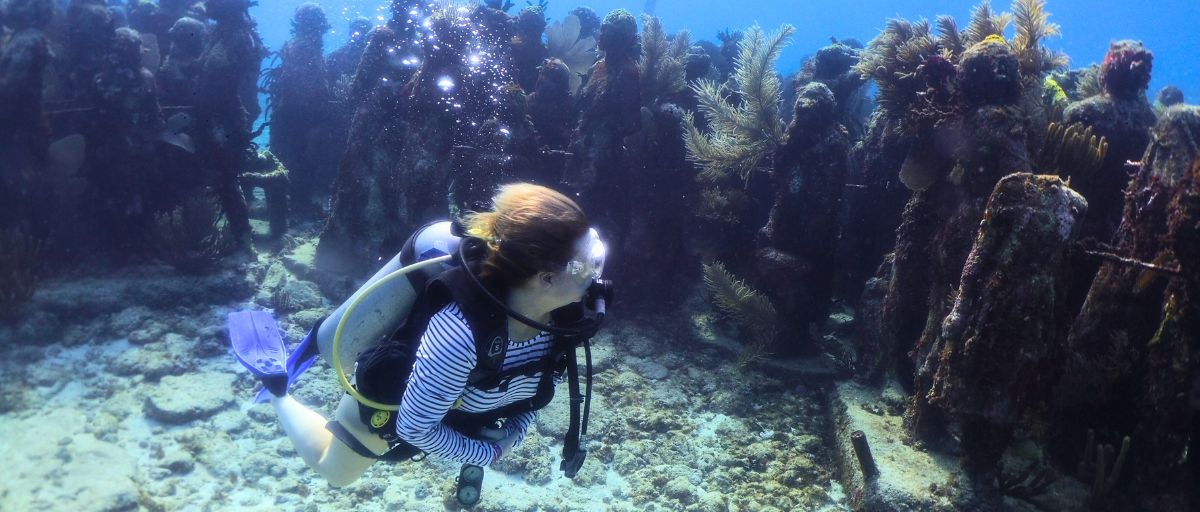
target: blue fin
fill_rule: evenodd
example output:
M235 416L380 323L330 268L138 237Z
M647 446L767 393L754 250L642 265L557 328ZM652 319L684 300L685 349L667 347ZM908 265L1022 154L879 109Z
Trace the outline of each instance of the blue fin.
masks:
M319 353L319 348L316 342L316 334L320 325L319 321L309 332L301 342L287 358L286 365L289 389L298 379L315 361ZM255 403L267 402L270 398L271 394L268 389L262 388L255 399Z
M287 350L274 317L269 312L248 310L231 313L227 316L227 324L232 348L237 359L259 379L286 374L285 364L287 357Z

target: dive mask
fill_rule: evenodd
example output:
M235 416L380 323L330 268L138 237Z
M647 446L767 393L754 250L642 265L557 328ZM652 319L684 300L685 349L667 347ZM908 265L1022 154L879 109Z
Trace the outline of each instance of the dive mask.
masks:
M607 253L607 246L600 237L595 228L589 228L588 232L577 244L575 258L567 263L565 271L574 276L587 278L591 280L598 280L602 275Z

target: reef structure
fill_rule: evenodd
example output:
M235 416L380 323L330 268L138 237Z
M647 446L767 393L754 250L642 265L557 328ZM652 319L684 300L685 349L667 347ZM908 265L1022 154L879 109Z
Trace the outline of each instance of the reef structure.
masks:
M1021 173L1007 176L999 182L990 198L954 296L952 309L942 321L919 373L929 376L929 387L917 389L905 417L918 432L931 415L940 415L949 428L961 436L968 470L981 475L994 469L1005 447L1014 436L1042 434L1047 422L1047 399L1064 354L1058 341L1068 314L1065 298L1067 254L1075 240L1088 203L1056 177Z
M1060 435L1065 439L1079 439L1087 429L1132 437L1132 494L1149 510L1185 510L1188 505L1188 483L1197 481L1197 467L1179 456L1197 454L1200 369L1200 232L1200 114L1200 108L1179 106L1167 110L1152 131L1152 141L1126 191L1124 214L1112 244L1111 252L1095 277L1082 308L1071 327L1064 349L1070 353L1054 393L1055 407L1060 413Z

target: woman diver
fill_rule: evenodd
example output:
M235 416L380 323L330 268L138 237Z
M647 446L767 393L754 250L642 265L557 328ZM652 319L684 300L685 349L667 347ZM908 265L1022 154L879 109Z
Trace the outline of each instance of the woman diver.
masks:
M465 215L466 238L453 237L449 222L428 225L411 238L404 249L323 322L315 326L282 371L278 360L263 367L262 360L240 348L231 314L231 334L238 359L260 377L284 430L305 462L335 487L352 483L376 460L408 460L425 452L460 462L465 467L490 465L520 444L540 408L550 401L556 383L578 376L574 349L593 335L603 317L604 301L611 298L611 285L599 280L607 249L579 206L569 198L544 186L511 183L493 197L493 210ZM288 395L288 386L316 352L334 357L333 365L347 390L330 421ZM458 256L456 264L434 274L409 273L406 279L387 279L406 263L446 254ZM582 462L577 403L571 414L575 446L565 447L563 469L571 477ZM357 356L353 366L345 365L335 355ZM571 381L572 395L579 395L577 379ZM351 386L342 372L355 376Z

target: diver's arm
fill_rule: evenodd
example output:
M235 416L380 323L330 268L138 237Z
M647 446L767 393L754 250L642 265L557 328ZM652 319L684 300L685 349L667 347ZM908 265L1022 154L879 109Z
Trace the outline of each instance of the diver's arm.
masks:
M517 434L516 440L512 447L517 447L521 445L528 431L529 427L533 424L537 417L537 411L529 411L508 419L504 422L503 427L510 434L514 433Z
M469 374L477 362L473 339L465 321L456 305L451 304L433 316L417 350L415 362L398 413L395 432L401 439L426 452L460 462L483 466L490 465L495 457L494 443L469 438L442 423L443 418L457 400L466 386Z

